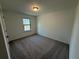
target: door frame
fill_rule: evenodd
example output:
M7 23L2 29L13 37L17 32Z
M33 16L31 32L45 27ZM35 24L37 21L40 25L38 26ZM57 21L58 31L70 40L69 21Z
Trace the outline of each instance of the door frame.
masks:
M10 54L9 46L8 42L8 38L7 38L5 33L6 33L4 26L5 27L6 27L5 24L2 11L1 4L0 7L0 23L2 31L3 36L4 38L4 42L6 47L8 58L9 59L11 59Z

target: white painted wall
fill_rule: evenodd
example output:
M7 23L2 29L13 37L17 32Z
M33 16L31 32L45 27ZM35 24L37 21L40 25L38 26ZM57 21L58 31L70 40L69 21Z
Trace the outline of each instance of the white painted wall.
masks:
M62 42L69 43L70 41L70 40L72 29L74 18L74 10L70 10L72 9L68 10L60 10L62 11L58 10L60 11L54 11L53 13L53 11L49 13L45 13L45 14L38 16L38 34L51 38Z
M68 59L79 59L79 3L78 3L76 11L75 20L73 30L71 39L70 48L70 58Z
M4 16L6 24L8 34L10 37L9 36L9 41L23 37L34 34L35 32L36 34L36 17L35 16L31 16L19 13L15 12L5 12L4 10ZM24 32L22 20L24 18L29 18L31 21L31 31L27 32Z

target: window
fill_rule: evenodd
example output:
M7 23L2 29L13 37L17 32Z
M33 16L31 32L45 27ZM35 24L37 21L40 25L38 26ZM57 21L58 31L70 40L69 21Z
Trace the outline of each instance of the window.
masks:
M24 31L30 31L31 29L31 24L30 19L23 19L23 25Z

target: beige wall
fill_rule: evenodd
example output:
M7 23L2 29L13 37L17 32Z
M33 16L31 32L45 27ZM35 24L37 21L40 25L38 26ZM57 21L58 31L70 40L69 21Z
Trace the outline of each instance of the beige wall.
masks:
M79 59L79 3L78 3L75 16L75 20L73 30L71 38L70 49L70 58L68 59Z
M34 34L35 32L36 34L36 17L35 16L31 16L19 13L15 12L5 12L4 10L4 16L7 28L8 35L10 36L9 39L9 41L23 37ZM22 19L24 18L29 18L31 21L31 31L27 32L24 32L23 27Z
M42 15L38 16L38 34L48 37L53 39L67 43L71 42L70 41L71 33L74 19L74 10L62 10L60 11L54 11L53 13L53 11L49 13L46 13Z

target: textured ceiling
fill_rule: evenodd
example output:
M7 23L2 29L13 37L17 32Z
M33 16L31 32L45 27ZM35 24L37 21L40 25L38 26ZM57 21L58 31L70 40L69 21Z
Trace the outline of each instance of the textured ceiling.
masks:
M3 10L12 11L14 11L22 13L32 15L36 15L34 16L40 15L47 12L55 11L60 10L73 9L75 8L77 1L78 0L0 0L1 4L3 8ZM32 11L32 5L35 4L39 6L40 8L39 12L36 12Z

